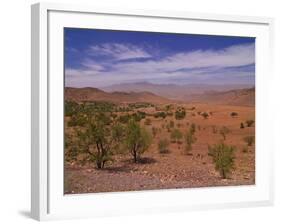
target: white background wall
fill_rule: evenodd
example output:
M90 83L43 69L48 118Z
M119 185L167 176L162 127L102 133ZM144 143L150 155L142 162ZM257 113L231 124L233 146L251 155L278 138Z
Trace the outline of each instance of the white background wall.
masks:
M30 5L37 1L25 0L1 0L0 10L0 116L0 223L30 223L34 221L29 218L30 198ZM99 6L126 8L147 9L177 10L186 11L231 14L276 17L275 32L275 80L274 85L275 90L271 97L276 98L276 104L272 111L272 116L276 117L276 121L271 130L275 144L275 180L276 198L274 207L268 207L204 211L142 216L110 218L106 218L95 220L79 220L80 223L123 223L162 223L225 223L229 224L236 223L281 223L281 199L280 192L281 178L279 170L281 170L281 145L278 141L281 137L281 133L278 127L281 123L280 118L281 92L280 87L281 83L279 63L280 59L281 21L281 7L278 0L257 0L253 1L247 0L234 0L230 1L224 0L172 0L168 1L160 0L82 0L78 1L72 0L66 1L59 0L55 2L67 2L83 4L93 4ZM58 223L74 223L79 221L65 221Z

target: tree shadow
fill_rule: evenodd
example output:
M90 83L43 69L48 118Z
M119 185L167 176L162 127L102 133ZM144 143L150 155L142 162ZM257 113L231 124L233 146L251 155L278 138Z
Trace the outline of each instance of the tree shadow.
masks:
M102 169L110 173L123 172L130 172L131 170L131 169L128 165L124 164L124 165L112 167L106 167Z
M157 161L156 159L148 157L141 157L143 158L139 158L137 162L138 163L135 163L133 159L128 159L124 160L124 162L132 164L151 164L156 163Z

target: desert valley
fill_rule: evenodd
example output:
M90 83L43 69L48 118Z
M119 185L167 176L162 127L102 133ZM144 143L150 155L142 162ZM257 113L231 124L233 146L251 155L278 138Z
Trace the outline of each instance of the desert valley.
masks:
M137 190L172 189L178 188L224 186L245 185L255 184L255 88L251 86L227 85L214 86L210 85L169 85L146 83L119 84L100 88L87 87L79 88L65 87L65 179L64 190L66 194L101 192L113 192Z

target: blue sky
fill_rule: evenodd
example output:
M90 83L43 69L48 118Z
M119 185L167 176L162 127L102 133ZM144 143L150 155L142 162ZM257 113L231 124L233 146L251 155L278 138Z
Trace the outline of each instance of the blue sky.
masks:
M65 82L66 86L79 87L101 87L123 83L149 82L159 84L212 84L216 85L243 84L254 86L255 80L255 38L244 37L217 36L182 34L143 32L99 30L91 29L65 28Z

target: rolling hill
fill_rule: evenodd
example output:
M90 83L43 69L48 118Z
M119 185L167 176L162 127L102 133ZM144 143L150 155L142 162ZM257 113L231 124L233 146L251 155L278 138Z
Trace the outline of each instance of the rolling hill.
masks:
M111 93L103 91L97 88L88 87L82 88L78 88L66 87L65 90L65 100L73 101L77 102L88 101L108 101L116 103L125 103L144 102L155 103L159 104L166 103L171 103L172 101L163 97L154 94L146 91L140 92L122 92L118 91L112 92Z
M249 88L247 89L242 89L225 91L221 92L217 91L208 91L202 94L186 95L184 97L185 100L191 102L209 103L218 104L232 105L239 106L255 106L255 88Z
M103 90L107 92L113 92L117 91L128 92L134 91L135 92L141 92L145 91L153 93L160 96L174 100L185 100L186 96L190 95L205 94L206 92L213 91L222 92L226 91L250 88L252 87L248 85L222 85L200 84L186 84L182 85L170 84L156 84L148 82L138 82L136 83L124 83L108 86L101 88Z

